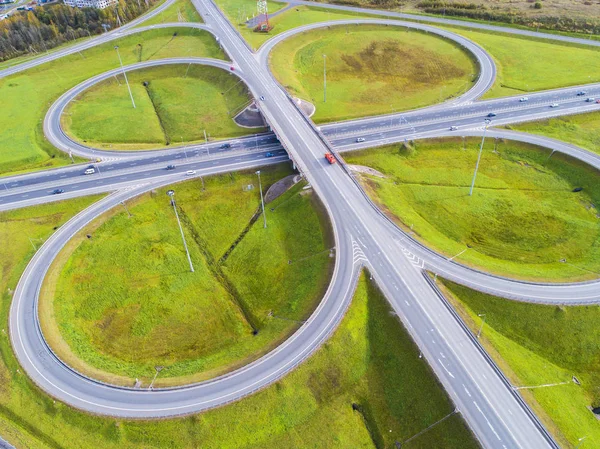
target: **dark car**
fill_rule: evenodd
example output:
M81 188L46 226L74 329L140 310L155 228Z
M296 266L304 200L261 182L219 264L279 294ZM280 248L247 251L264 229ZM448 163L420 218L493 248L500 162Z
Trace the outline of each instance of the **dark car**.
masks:
M487 114L487 117L495 117L497 114L493 112L489 112L491 113Z
M166 168L166 170L172 170L176 168L175 165L168 165Z
M583 96L587 94L587 92L585 91L579 91L577 94L577 96Z
M220 148L224 149L231 148L231 144L227 143L225 143L221 145Z
M64 189L60 189L59 188L55 189L50 193L55 194L60 194L64 193Z
M269 152L265 154L265 157L270 158L270 157L274 157L276 155L272 152Z

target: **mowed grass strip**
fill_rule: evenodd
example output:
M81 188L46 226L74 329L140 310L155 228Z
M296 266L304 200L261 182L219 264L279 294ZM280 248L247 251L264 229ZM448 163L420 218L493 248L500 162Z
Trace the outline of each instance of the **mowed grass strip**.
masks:
M63 128L76 140L95 144L102 148L133 150L137 144L143 149L187 142L204 141L204 131L211 138L235 137L257 132L257 129L240 128L232 118L251 102L251 97L245 85L240 79L226 71L214 67L184 64L151 68L130 72L128 78L137 108L133 108L124 78L120 76L104 81L81 94L68 108L62 118Z
M176 0L173 4L152 18L138 25L137 27L143 27L156 24L184 22L193 22L202 23L203 21L200 15L190 0Z
M600 272L600 222L597 206L600 200L599 174L596 170L580 162L556 153L550 158L550 150L515 142L488 139L484 148L473 196L468 196L478 153L479 140L457 138L398 145L347 154L345 158L349 163L369 166L385 174L386 178L362 175L363 183L373 199L406 230L427 245L462 263L498 274L517 278L544 281L574 281L597 278ZM583 191L575 193L572 189L582 187Z
M436 103L460 94L469 89L478 71L469 55L449 41L431 35L402 28L366 25L353 25L306 32L290 38L276 46L271 56L271 69L278 80L294 95L311 102L317 107L313 119L317 122L334 121L411 109ZM323 80L324 58L327 66L327 97L325 102Z
M552 306L522 303L480 293L442 279L446 294L453 302L474 333L478 332L483 320L478 315L486 314L481 334L481 340L515 386L535 386L547 384L561 384L551 387L520 390L549 430L553 433L562 447L576 447L581 437L587 435L590 442L600 440L600 425L588 407L600 407L600 341L597 330L600 317L599 306ZM572 376L576 376L582 385L572 383Z
M364 277L360 280L353 302L339 327L324 347L297 369L274 385L237 403L199 415L162 421L131 421L88 415L54 400L35 387L16 362L6 333L0 334L0 428L3 437L14 445L35 448L66 448L95 447L100 449L164 447L241 448L269 448L287 445L291 447L366 448L387 447L414 435L450 412L453 407L428 367L378 291ZM46 238L63 222L94 199L85 198L0 214L0 231L5 243L0 250L2 300L0 304L0 312L6 323L13 289L33 252L27 235ZM411 442L412 447L477 448L460 415L454 415ZM360 406L362 413L352 410L353 402ZM176 186L178 196L184 193Z
M600 48L582 45L559 43L554 41L541 39L517 37L502 33L489 33L469 30L462 27L448 27L448 30L461 34L479 44L491 54L497 65L498 72L495 84L484 96L484 98L493 98L543 90L596 82L600 81Z
M598 112L576 115L572 115L533 122L519 124L507 126L507 128L530 133L542 135L577 145L594 153L600 154L600 115Z
M141 61L179 56L201 56L219 58L224 58L223 53L211 35L205 31L175 28L153 30L127 37L57 60L0 80L0 94L5 120L0 136L0 174L64 165L70 162L68 155L58 151L47 142L43 136L42 121L49 106L68 89L95 75L119 66L119 62L113 46L118 45L124 66Z
M264 229L261 220L254 222L260 201L255 173L239 173L206 179L204 191L200 179L175 186L177 202L195 271L190 272L174 214L164 189L140 198L128 206L132 217L120 208L83 230L78 240L62 253L45 285L45 294L40 308L44 332L58 354L76 368L110 382L130 384L137 378L147 385L154 375L156 366L165 367L155 385L170 385L202 380L228 371L258 357L299 327L315 307L328 284L333 261L329 251L328 227L312 191L299 184L269 205L268 227ZM261 171L264 187L291 173L286 165ZM234 243L226 261L220 260ZM210 229L206 229L205 217L209 217Z

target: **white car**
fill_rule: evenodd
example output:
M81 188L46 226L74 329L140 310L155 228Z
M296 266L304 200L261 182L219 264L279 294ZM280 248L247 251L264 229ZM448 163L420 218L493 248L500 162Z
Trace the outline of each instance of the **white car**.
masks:
M357 144L358 143L366 141L365 140L365 138L362 138L360 137L356 139Z
M186 172L186 176L192 176L196 174L196 171L194 170L189 170Z
M555 108L559 106L559 105L558 103L554 103L550 105L551 108Z
M523 102L525 102L529 100L529 98L527 97L523 97L518 101Z

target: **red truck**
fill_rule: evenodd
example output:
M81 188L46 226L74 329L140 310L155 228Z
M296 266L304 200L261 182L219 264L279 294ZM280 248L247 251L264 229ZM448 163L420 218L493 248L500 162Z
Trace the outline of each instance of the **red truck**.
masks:
M335 157L330 153L325 153L325 157L330 164L334 164L336 161Z

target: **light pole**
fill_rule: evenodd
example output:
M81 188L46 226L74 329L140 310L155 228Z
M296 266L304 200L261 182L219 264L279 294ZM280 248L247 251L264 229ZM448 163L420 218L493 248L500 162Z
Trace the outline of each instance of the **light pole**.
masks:
M482 322L477 334L476 338L479 339L485 322L486 316L486 314L478 314L478 317L482 317Z
M483 147L486 133L487 129L488 126L491 121L487 118L485 121L485 126L480 148L476 165L469 194L471 197L473 192L480 161Z
M120 55L119 50L119 46L114 47L117 53L121 68L123 76L124 76L126 82L130 97L132 102L133 108L137 108L136 107L132 94L126 73L125 73Z
M194 272L193 266L187 245L182 227L180 221L176 207L174 196L175 193L174 190L168 190L167 193L171 200L171 204L173 207L181 234L188 261L190 266L190 272Z
M324 91L324 104L326 101L326 56L327 55L323 54L323 71Z
M583 437L578 439L578 443L576 447L575 445L575 449L578 449L583 443L583 441L588 437L586 436Z
M263 213L264 228L268 227L267 226L264 204L264 200L263 196L262 187L260 175L260 171L259 169L256 173L258 177L260 194L261 199L262 215Z

